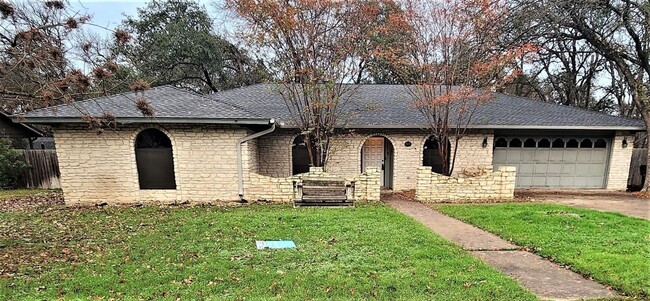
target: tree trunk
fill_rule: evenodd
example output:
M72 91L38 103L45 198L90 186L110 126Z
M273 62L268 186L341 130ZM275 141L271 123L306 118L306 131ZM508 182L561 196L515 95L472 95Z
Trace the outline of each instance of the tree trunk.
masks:
M642 114L646 127L647 134L650 134L648 131L650 128L650 108L646 108L648 109L642 110ZM646 192L650 192L650 177L647 171L647 167L646 167L646 171L645 180L642 191ZM650 151L647 152L646 162L646 166L650 163ZM648 135L646 139L650 139L650 135ZM650 147L650 142L648 145L649 149Z

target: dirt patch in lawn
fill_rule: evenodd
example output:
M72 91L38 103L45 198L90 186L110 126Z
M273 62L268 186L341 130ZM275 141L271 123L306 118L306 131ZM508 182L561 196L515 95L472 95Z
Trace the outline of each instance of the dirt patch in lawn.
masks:
M638 197L636 194L624 192L613 192L600 190L570 191L554 191L532 190L523 190L515 192L517 200L525 200L537 202L562 204L575 207L605 211L616 212L627 215L646 219L650 219L650 199Z

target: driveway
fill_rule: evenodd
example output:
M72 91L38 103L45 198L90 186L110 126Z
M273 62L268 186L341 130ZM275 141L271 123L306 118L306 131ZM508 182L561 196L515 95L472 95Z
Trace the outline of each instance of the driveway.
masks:
M554 192L539 190L523 190L515 192L518 198L529 199L536 202L553 203L603 211L610 211L650 220L650 199L646 199L637 197L624 192L592 191L552 191Z

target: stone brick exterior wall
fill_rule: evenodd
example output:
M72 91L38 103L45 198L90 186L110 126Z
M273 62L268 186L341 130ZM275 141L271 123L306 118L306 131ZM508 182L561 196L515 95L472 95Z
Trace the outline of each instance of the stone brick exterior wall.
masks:
M606 189L611 190L626 190L630 166L631 161L630 161L633 151L634 135L626 132L617 132L612 142L611 147L612 147L609 162L610 162L607 177L607 184ZM625 138L627 138L628 146L623 148L622 143Z
M476 133L472 133L462 138L459 142L459 148L456 156L456 160L452 176L458 176L462 174L464 170L468 170L476 169L482 166L488 166L493 164L493 151L494 133L491 131L477 131ZM484 140L487 140L487 147L482 147ZM452 143L452 152L454 147Z
M221 201L227 202L239 200L237 178L236 144L238 139L251 133L249 130L235 126L189 126L178 125L161 127L157 125L144 125L140 126L125 126L98 134L84 126L56 128L54 132L61 173L61 184L67 204L102 202L116 203L158 201L179 201L184 200L208 202ZM176 183L176 190L140 190L135 157L135 137L142 130L147 128L158 128L171 139ZM254 143L243 147L244 170L256 169L256 157L251 161L249 157L256 151Z
M462 177L458 178L445 176L431 172L430 168L424 167L418 168L417 173L418 178L416 192L415 196L416 200L424 202L450 202L470 200L506 200L513 199L516 179L516 167L501 166L498 171L492 172L492 166L485 166L481 168L481 175L470 177Z
M339 178L338 176L323 172L322 168L311 167L309 173L306 173L288 177L272 177L251 173L245 185L245 196L248 201L256 201L293 202L295 197L294 192L293 182L305 178L315 179L324 178ZM380 176L379 171L375 168L369 168L367 172L356 176L346 181L348 183L355 181L354 198L355 201L366 202L376 202L380 200Z
M356 177L361 171L361 150L366 140L371 137L378 136L386 137L392 143L394 150L393 189L397 191L415 189L416 185L416 169L422 165L424 145L429 136L426 130L408 129L396 129L376 130L358 129L345 134L341 134L333 139L330 157L325 168L327 172L349 178ZM291 159L291 144L298 132L286 130L280 130L259 139L258 157L260 164L259 174L275 177L290 177L292 172ZM460 140L454 175L462 174L463 169L492 164L492 155L493 131L478 131L470 134ZM487 147L483 148L482 143L486 137L488 141ZM406 141L411 142L411 146L405 146Z

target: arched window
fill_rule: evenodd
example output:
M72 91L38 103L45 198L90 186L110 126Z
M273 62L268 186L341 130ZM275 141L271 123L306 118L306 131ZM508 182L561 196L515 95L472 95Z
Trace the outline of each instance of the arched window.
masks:
M524 145L525 148L535 148L536 146L536 142L533 138L529 138L525 140Z
M560 138L558 138L553 141L552 146L554 148L564 148L564 140Z
M438 140L433 136L426 140L423 151L423 166L431 166L433 172L443 174L443 160L440 154ZM449 154L448 152L446 161L447 167L449 164ZM450 145L448 141L447 149L449 153Z
M521 147L522 145L522 143L520 139L516 138L512 139L509 143L509 147Z
M551 144L549 140L545 138L543 138L539 140L538 144L538 148L550 148Z
M593 145L591 140L589 139L586 139L582 140L580 144L580 148L592 148Z
M607 142L603 139L598 139L594 144L594 148L606 148L607 146Z
M176 189L173 157L171 140L161 131L157 129L145 129L138 134L136 138L135 148L136 160L140 189Z
M566 148L578 148L579 144L577 140L573 138L572 138L566 142Z
M294 140L292 146L292 173L293 175L310 172L309 170L311 163L307 146L307 144L304 140L304 135L298 135Z
M498 138L495 142L495 147L507 147L508 145L508 143L506 139L504 138Z

